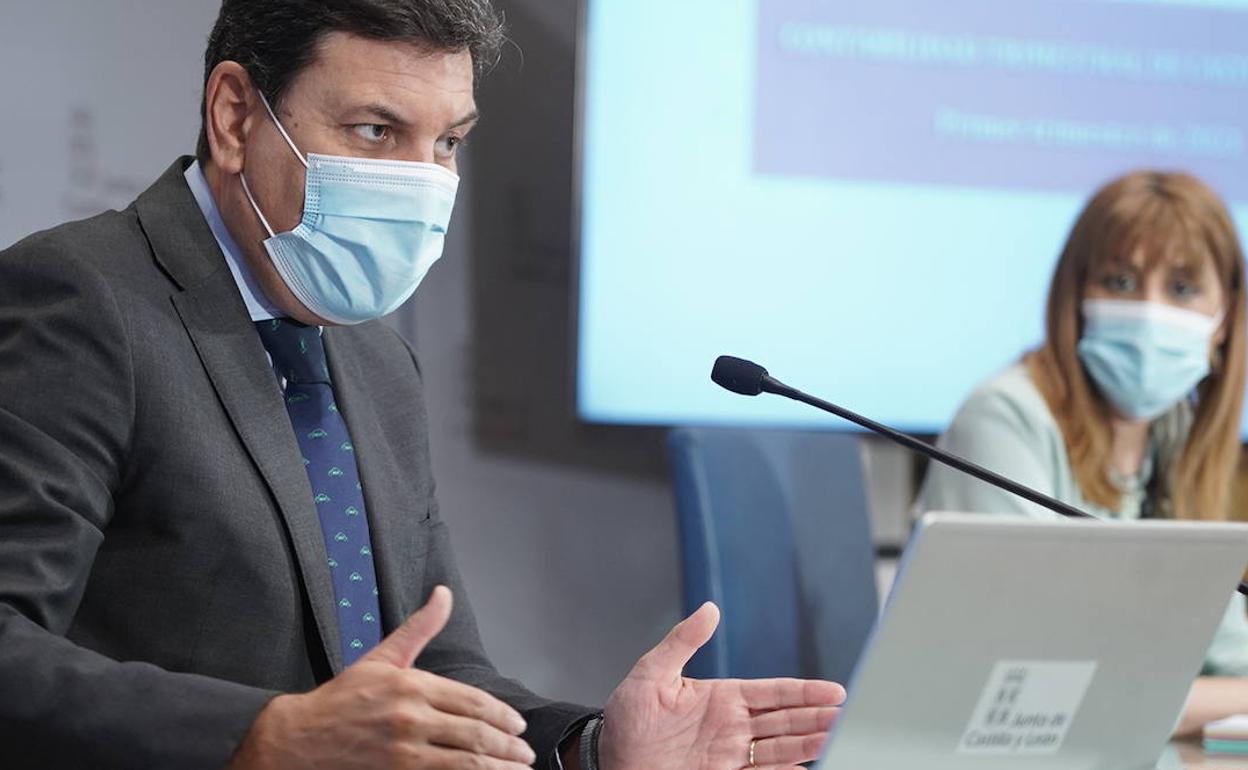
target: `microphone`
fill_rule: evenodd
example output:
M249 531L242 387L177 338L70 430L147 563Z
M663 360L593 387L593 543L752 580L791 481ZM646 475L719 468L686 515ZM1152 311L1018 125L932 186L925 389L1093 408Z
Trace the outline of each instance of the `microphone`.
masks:
M735 393L749 396L770 393L804 403L847 420L936 461L1069 518L1098 519L1095 516L939 448L834 404L791 387L770 376L765 368L748 360L725 355L717 358L711 376L715 383ZM1238 587L1240 593L1248 595L1248 582L1241 581Z
M711 376L714 382L724 388L740 395L755 396L762 392L764 381L770 379L766 369L753 362L730 356L724 355L717 358Z

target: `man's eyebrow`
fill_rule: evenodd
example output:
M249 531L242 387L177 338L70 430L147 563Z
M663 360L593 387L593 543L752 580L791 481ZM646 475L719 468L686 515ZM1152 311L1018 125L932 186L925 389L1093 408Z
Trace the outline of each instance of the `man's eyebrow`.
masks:
M363 106L362 110L371 114L379 119L384 123L401 127L406 127L410 125L410 121L403 118L386 106L378 103L374 103Z
M474 123L480 119L480 112L474 109L474 110L448 127L448 130L462 127L469 124Z
M372 115L384 123L400 127L407 127L411 126L411 121L405 119L388 107L379 103L373 103L364 106L359 109ZM475 109L450 125L446 130L453 130L474 123L480 119L480 111Z

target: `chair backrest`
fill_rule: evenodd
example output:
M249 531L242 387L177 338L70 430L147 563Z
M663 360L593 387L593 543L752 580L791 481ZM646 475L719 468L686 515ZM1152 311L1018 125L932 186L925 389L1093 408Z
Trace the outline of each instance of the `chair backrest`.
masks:
M706 600L714 600L724 612L720 630L686 668L693 677L741 677L802 676L847 681L879 613L873 548L859 438L856 434L720 428L675 428L668 436L682 544L685 608L690 612Z

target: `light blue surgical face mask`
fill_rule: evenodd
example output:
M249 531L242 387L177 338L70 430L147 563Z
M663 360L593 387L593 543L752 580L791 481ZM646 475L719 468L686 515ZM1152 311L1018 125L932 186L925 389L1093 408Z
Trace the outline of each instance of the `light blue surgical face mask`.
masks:
M316 315L336 324L356 324L391 313L411 296L432 265L440 258L458 187L459 176L439 165L406 161L365 159L312 154L304 157L262 96L265 108L286 141L307 170L302 221L290 232L275 234L251 194L244 174L241 178L245 194L270 236L263 243L279 275L298 300Z
M1209 372L1211 341L1222 319L1162 304L1144 301L1091 299L1083 302L1084 333L1076 348L1081 361L1102 394L1123 416L1138 420L1151 420L1161 415L1188 395Z

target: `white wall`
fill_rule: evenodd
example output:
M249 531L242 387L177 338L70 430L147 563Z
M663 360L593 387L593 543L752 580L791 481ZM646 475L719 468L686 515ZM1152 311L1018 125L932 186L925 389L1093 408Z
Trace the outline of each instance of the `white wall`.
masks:
M211 0L0 0L0 248L32 231L127 204L179 154L193 153L199 122L198 110L203 50L218 5Z

